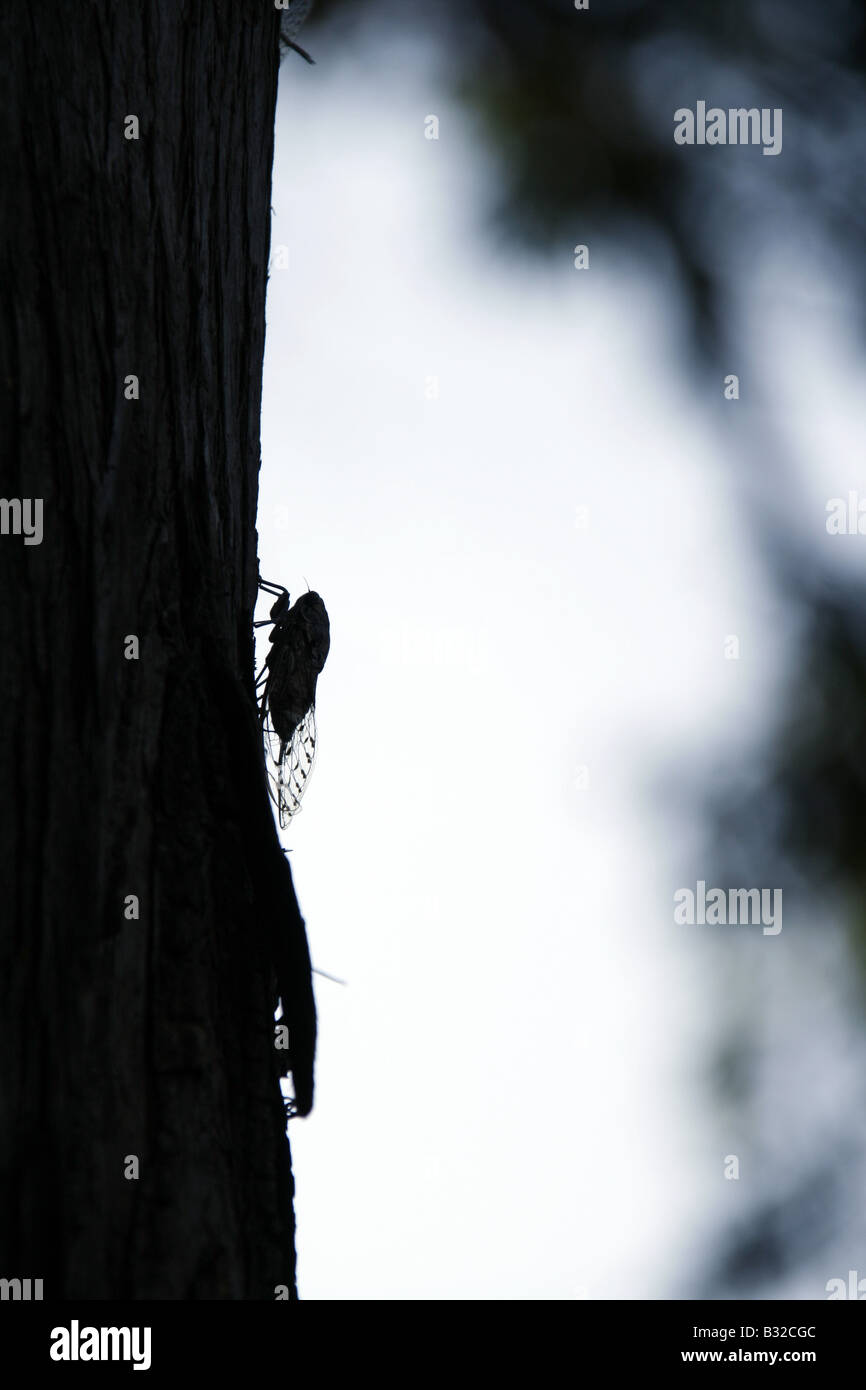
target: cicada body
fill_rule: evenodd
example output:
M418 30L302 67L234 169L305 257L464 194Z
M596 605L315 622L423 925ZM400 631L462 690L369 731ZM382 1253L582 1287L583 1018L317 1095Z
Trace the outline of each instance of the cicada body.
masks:
M329 618L323 600L314 591L303 594L291 608L287 590L260 581L260 587L278 596L270 611L270 650L256 684L260 688L259 707L270 793L278 812L280 827L285 828L298 810L314 764L316 749L315 703L317 678L324 666L330 646Z

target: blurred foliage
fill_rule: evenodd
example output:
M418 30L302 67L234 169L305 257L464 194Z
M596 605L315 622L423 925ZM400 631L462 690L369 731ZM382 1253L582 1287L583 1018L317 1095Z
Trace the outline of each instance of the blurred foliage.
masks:
M833 0L592 0L590 11L577 11L572 0L440 0L436 5L408 6L401 0L320 0L302 39L315 55L317 27L333 25L350 46L369 22L380 36L421 33L439 46L443 74L465 107L495 173L491 228L531 253L570 257L573 244L613 236L644 256L648 274L658 274L660 241L677 269L690 330L682 343L691 363L714 369L743 355L743 267L763 240L789 232L805 250L843 268L862 320L866 283L866 2ZM693 796L705 802L718 883L782 885L801 908L810 901L818 932L834 914L844 920L852 958L866 968L866 596L861 583L833 576L815 553L792 540L767 491L755 531L767 572L788 605L800 633L774 722L754 757L733 736L723 772L706 770ZM743 1215L701 1260L701 1297L756 1296L818 1259L848 1227L862 1237L854 1118L846 1134L843 1112L831 1155L801 1153L798 1168L779 1179L765 1162ZM731 983L740 1003L727 1012L726 983L716 984L721 1033L714 1071L719 1105L734 1104L747 1117L750 1094L760 1095L764 1040L752 1008L754 1026L742 1025L750 964L736 953ZM784 147L777 157L723 147L700 149L675 145L673 113L700 100L722 107L783 108ZM775 493L796 487L777 439L765 453L756 438L749 462L764 466L775 449L786 481ZM744 1124L766 1157L777 1139L759 1112Z
M652 227L669 244L686 289L696 341L709 361L721 360L738 331L741 302L733 287L738 268L725 249L733 240L747 243L757 225L791 225L845 258L853 297L863 303L866 274L866 3L847 0L724 0L605 0L580 13L571 0L441 0L438 5L413 8L383 0L319 0L304 36L314 46L316 23L345 28L349 43L368 17L399 32L416 27L440 39L449 79L476 121L500 176L494 217L499 228L531 250L562 254L603 226L640 245L639 227ZM735 882L752 881L756 864L808 877L816 888L832 881L856 903L866 903L866 874L859 855L866 823L866 777L862 761L866 649L861 590L819 575L817 557L792 554L792 542L773 539L774 518L768 515L763 538L764 560L802 619L800 667L790 672L789 695L757 780L755 771L713 801L714 839L725 847ZM781 155L675 146L672 112L702 99L723 106L783 107L784 140ZM859 953L866 962L865 908L851 914ZM798 578L811 567L816 571L811 586ZM658 239L646 238L652 256L658 254Z
M863 291L866 199L861 173L866 153L866 4L843 0L691 0L598 0L586 11L577 11L572 0L448 0L416 7L380 0L319 0L303 35L315 47L315 26L328 21L347 31L347 43L368 16L398 32L421 29L441 40L445 72L476 123L500 174L495 220L502 233L537 251L562 249L609 228L637 243L642 225L663 235L687 288L697 345L713 357L724 332L730 273L724 240L747 238L757 218L798 216L849 255L858 290ZM785 132L782 154L768 159L753 149L745 187L743 161L726 148L699 149L674 145L673 112L700 99L722 106L783 107Z
M780 710L759 767L751 770L751 785L745 789L740 778L728 776L712 798L728 883L753 882L758 871L763 879L788 883L801 902L805 895L824 900L835 894L848 904L866 901L866 652L866 593L859 587L828 586L800 597L802 627L796 669L790 673L788 687L793 698Z

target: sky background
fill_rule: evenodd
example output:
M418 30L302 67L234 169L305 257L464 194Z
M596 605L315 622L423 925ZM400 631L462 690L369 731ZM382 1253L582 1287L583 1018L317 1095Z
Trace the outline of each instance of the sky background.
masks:
M548 260L532 260L497 241L483 218L493 174L433 46L368 29L347 50L336 35L317 35L314 68L289 53L281 71L274 178L259 521L261 574L299 594L309 582L329 606L332 646L317 695L318 763L300 814L284 833L315 964L349 983L315 979L320 1021L316 1107L309 1120L291 1122L302 1299L584 1299L697 1297L704 1253L747 1208L752 1154L742 1130L714 1110L707 1076L714 1040L720 943L673 921L673 895L703 851L700 816L663 789L690 779L703 758L758 736L775 710L791 625L755 554L741 453L756 402L700 393L682 367L682 311L665 261L654 275L614 240L591 245L589 271L572 266L581 228ZM775 423L798 438L797 521L826 549L824 502L861 482L863 367L833 264L803 261L792 231L785 229L751 261L742 317L744 357L763 362ZM779 1019L775 1035L788 1062L805 1034L791 1027L804 994L794 911L777 938L745 926L760 1016ZM823 1037L822 1100L801 1117L810 1134L851 1097L835 1061L850 1051L838 1000L845 953L829 932L818 949L826 987L810 995L808 1069ZM775 1285L775 1296L818 1297L835 1273L822 1256ZM765 1103L789 1111L797 1086L783 1065ZM726 1154L742 1155L741 1180L724 1180ZM839 565L860 564L845 540L834 537ZM729 634L740 637L740 660L724 659ZM439 140L424 138L429 113L440 117Z

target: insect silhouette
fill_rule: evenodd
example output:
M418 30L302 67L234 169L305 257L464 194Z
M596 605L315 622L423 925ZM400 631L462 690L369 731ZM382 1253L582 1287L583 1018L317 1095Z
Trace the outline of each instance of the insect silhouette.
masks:
M271 648L256 682L260 723L262 727L270 795L278 811L280 827L285 828L298 810L314 764L316 749L315 703L317 678L324 666L330 648L330 632L328 614L320 595L311 591L304 594L290 607L290 594L282 587L259 579L259 589L276 596L268 618L255 623L255 627L273 625L269 638Z

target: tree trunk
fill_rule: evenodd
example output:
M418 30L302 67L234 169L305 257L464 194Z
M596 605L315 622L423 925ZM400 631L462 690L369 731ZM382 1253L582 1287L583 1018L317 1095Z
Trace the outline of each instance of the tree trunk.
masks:
M311 1105L315 1020L305 934L269 809L253 695L252 620L257 580L255 523L279 14L266 0L150 1L141 5L82 0L65 7L13 0L0 15L4 163L13 170L4 213L0 358L4 450L0 547L0 761L2 924L0 931L0 1276L44 1279L45 1298L271 1299L278 1285L294 1291L292 1176L279 1088L273 1017L278 984L290 1026L299 1110ZM14 533L39 514L25 499L41 499L43 538Z

